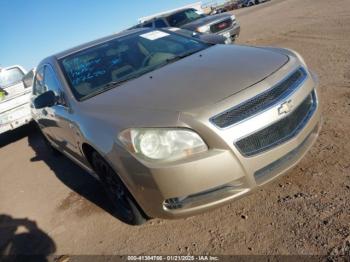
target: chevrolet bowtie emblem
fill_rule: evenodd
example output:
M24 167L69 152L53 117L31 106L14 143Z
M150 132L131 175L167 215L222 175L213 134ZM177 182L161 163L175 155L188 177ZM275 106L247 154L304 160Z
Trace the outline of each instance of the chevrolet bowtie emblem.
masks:
M292 101L293 100L289 100L285 102L281 104L281 105L278 109L278 114L280 115L289 113L292 109L293 109L294 105Z

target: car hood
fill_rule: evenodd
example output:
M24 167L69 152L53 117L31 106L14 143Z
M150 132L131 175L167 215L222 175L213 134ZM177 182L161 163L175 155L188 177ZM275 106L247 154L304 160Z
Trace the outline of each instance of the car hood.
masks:
M225 19L227 19L231 17L231 15L227 14L218 14L216 15L206 16L202 18L196 20L192 22L186 24L181 27L187 29L194 31L199 27L205 25L210 24L216 21L221 21Z
M122 85L82 102L82 106L86 108L93 108L96 110L108 107L109 109L121 107L133 109L139 108L155 110L172 111L187 113L218 102L262 80L277 70L286 63L288 62L288 56L261 48L232 45L215 45L188 57L177 61L133 80L131 80Z

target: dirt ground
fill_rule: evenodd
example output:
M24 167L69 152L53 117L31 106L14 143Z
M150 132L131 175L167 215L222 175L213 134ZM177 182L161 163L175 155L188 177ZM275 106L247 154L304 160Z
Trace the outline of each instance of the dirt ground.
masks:
M350 254L350 84L350 0L273 0L268 3L234 12L241 24L242 30L238 43L243 44L285 47L294 49L302 54L310 68L320 77L320 95L323 105L324 124L319 140L301 163L287 175L247 197L211 212L181 220L169 220L154 219L139 227L132 227L122 223L109 214L110 207L102 190L96 181L64 157L54 157L50 155L34 128L29 126L0 136L0 224L11 224L12 228L0 234L0 246L6 238L17 238L15 249L24 252L28 250L46 254L183 254L309 254L331 255ZM24 234L28 231L37 237L35 241ZM37 241L40 245L35 248L27 244Z

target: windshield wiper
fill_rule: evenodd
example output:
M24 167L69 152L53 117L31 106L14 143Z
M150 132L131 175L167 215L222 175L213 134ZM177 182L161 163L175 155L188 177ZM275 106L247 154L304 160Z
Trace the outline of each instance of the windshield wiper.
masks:
M110 82L105 85L104 86L102 89L105 90L109 88L118 86L126 82L136 78L140 75L138 74L136 74L134 75L121 80L115 81Z

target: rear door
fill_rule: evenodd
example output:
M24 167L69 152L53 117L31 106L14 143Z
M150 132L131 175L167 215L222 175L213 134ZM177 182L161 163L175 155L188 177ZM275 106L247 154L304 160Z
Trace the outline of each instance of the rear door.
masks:
M44 71L45 67L43 66L37 70L37 72L35 76L34 81L31 100L32 116L33 114L34 119L36 119L39 126L42 131L47 138L52 139L53 135L52 136L51 130L52 122L48 114L47 108L39 109L35 109L34 106L34 100L40 95L47 91L47 89L44 83Z

